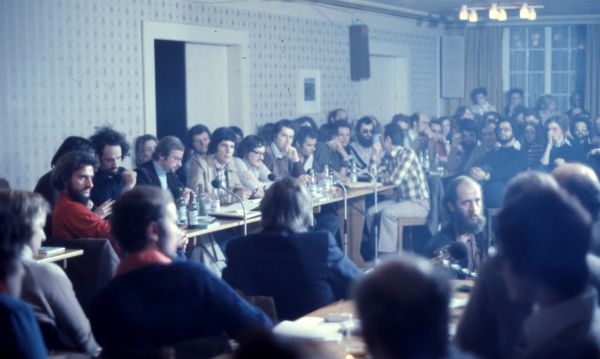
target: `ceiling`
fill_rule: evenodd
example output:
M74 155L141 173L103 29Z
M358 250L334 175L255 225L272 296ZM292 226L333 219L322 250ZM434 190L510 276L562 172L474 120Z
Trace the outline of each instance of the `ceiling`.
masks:
M600 17L600 0L510 0L506 1L490 0L312 0L315 2L327 3L339 6L355 8L359 8L372 11L389 13L395 15L402 16L403 13L415 18L436 17L440 17L451 22L457 19L460 6L464 4L471 6L489 7L494 2L500 5L520 5L523 1L531 5L544 5L543 9L538 10L538 19L558 17Z

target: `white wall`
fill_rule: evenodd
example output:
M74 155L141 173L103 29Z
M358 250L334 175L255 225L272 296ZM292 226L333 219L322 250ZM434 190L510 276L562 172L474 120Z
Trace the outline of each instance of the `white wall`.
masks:
M351 10L336 10L318 5L252 1L210 6L200 1L178 0L101 0L95 1L63 0L1 0L0 5L0 142L0 177L6 177L15 188L32 189L37 178L48 170L51 157L64 138L69 135L89 136L95 127L107 123L126 133L131 140L144 132L144 104L142 58L142 21L153 21L248 31L250 35L250 118L256 124L296 116L296 82L298 69L319 69L321 74L322 119L327 110L339 107L348 108L354 117L364 115L351 112L359 96L358 84L350 81L348 27L355 18L370 26L370 40L410 48L411 90L411 111L420 110L435 112L438 107L438 38L442 31L384 15L374 15Z

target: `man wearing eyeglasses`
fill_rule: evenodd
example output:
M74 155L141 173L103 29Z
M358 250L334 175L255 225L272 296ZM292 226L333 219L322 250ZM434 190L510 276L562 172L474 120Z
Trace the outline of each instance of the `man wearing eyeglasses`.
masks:
M116 131L109 127L102 127L95 132L90 138L98 155L100 165L94 176L94 187L92 188L90 197L93 203L99 207L110 207L112 204L122 193L131 189L135 186L137 176L136 172L132 170L128 170L121 166L123 158L129 155L130 148L124 135Z
M365 169L368 165L373 151L374 141L374 129L375 125L373 119L369 116L364 116L357 121L355 129L356 133L354 139L350 145L351 153L356 162L356 166L360 169ZM378 143L376 146L380 146Z
M188 188L185 189L174 172L181 167L185 148L182 142L177 137L171 136L165 136L160 140L152 157L152 161L147 162L136 169L137 175L137 185L157 186L170 191L176 200L182 195L187 205L191 190Z

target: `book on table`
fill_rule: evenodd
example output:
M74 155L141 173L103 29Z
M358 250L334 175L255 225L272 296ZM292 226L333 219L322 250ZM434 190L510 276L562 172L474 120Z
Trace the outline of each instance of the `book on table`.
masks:
M41 257L46 257L63 253L67 250L65 247L56 247L42 246L38 251L38 256Z

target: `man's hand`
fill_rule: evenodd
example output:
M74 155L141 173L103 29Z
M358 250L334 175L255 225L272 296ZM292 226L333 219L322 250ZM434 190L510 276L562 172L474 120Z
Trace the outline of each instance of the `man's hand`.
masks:
M562 165L566 163L566 161L562 158L556 158L554 162L555 166L557 167Z
M124 192L125 191L133 189L135 187L137 179L137 172L136 172L132 170L126 170L122 173L125 184L124 188Z
M374 143L372 147L372 156L371 154L372 159L377 160L380 158L382 152L382 148L381 144L377 143Z
M265 192L264 191L264 187L260 186L256 188L255 188L250 195L250 196L251 199L255 199L264 197Z
M240 188L235 191L235 192L242 200L246 200L250 198L251 193L252 192L244 188Z
M289 146L286 152L286 156L293 162L295 163L300 161L300 159L297 151L295 147L291 146Z
M104 202L104 203L97 207L94 213L103 219L109 216L112 212L112 207L115 201L116 200L110 199Z
M478 181L483 181L486 179L487 175L487 173L480 168L478 167L474 167L470 170L470 174L472 178Z
M184 187L182 190L181 194L183 198L186 205L186 206L188 205L190 200L190 196L193 191L190 188Z
M187 236L187 234L184 230L180 230L180 235L178 241L178 249L185 249L188 243L189 239Z

